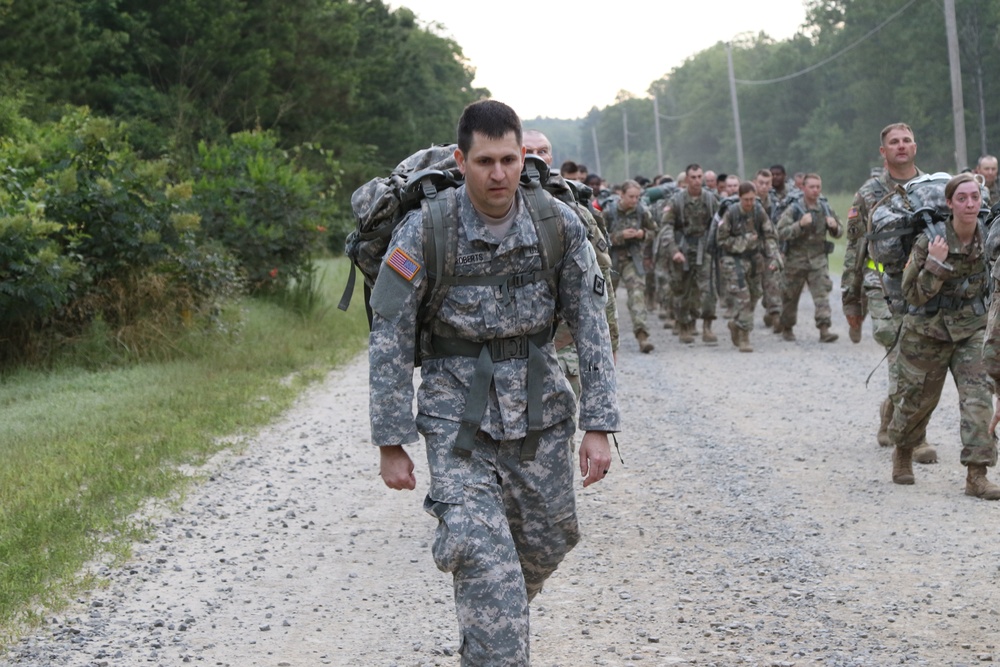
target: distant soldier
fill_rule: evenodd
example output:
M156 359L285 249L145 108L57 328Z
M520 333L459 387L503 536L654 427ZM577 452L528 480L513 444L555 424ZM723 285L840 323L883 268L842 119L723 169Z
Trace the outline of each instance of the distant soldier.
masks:
M642 353L653 352L654 346L649 340L644 292L646 272L653 269L652 254L657 229L649 211L640 201L641 187L633 179L623 182L621 198L612 199L603 210L605 221L610 235L613 265L615 271L613 285L616 290L620 281L624 282L627 293L627 304L632 321L633 330Z
M988 204L992 206L1000 202L1000 181L998 181L998 160L995 156L989 155L985 155L979 158L975 172L984 178L984 184L989 192L989 200Z
M569 205L578 215L588 228L588 238L594 248L601 271L607 284L611 284L611 257L602 219L596 218L590 210L574 200L569 187L561 176L549 173L549 181L559 193L555 195ZM560 367L566 375L578 398L581 392L579 363L576 345L566 322L560 322L555 334L554 342ZM541 131L528 129L523 131L522 141L527 153L536 155L542 159L547 165L551 166L553 156L551 143ZM616 300L612 290L608 290L606 312L613 351L616 355L619 345L619 335Z
M797 320L798 305L803 287L807 284L815 306L815 320L821 342L828 343L836 341L838 336L830 331L831 319L829 296L832 286L829 274L828 254L832 249L826 240L827 234L837 239L844 232L835 214L821 199L822 183L818 174L807 174L804 179L803 196L791 204L782 215L778 224L778 237L786 243L784 286L780 319L783 339L787 341L796 340L793 330Z
M764 318L764 326L771 327L778 323L781 310L782 275L783 259L778 249L777 255L773 257L774 261L770 263L761 276L763 293L762 302L765 311ZM755 174L754 184L758 200L770 220L775 201L772 195L772 177L769 169L761 169Z
M686 187L675 194L666 210L657 242L657 264L670 266L674 303L675 325L682 343L694 342L695 320L700 317L703 321L702 341L709 344L717 344L717 337L712 331L712 323L716 317L716 295L711 286L711 261L708 251L708 237L719 202L718 197L702 188L702 169L698 164L690 164L685 171Z

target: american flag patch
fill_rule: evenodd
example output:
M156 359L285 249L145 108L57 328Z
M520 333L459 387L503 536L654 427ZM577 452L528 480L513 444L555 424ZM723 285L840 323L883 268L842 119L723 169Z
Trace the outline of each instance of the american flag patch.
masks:
M409 255L399 248L395 248L386 260L387 264L408 281L412 281L414 277L420 270L420 265L415 262Z
M848 213L848 218L852 218L857 217L858 212L857 208L852 206L849 210Z

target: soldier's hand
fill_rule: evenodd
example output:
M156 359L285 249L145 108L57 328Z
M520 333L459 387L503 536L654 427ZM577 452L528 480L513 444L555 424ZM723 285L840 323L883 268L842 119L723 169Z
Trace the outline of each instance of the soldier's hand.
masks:
M826 221L827 227L832 231L836 231L839 225L836 219L831 216L827 216Z
M989 428L989 433L995 437L995 433L998 423L1000 423L1000 402L998 402L995 408L995 411L990 423Z
M603 479L609 473L611 462L610 446L607 433L596 431L587 431L584 436L580 448L579 457L581 473L584 477L583 486L586 487Z
M676 251L672 258L674 262L679 263L683 263L685 260L685 256L682 251Z
M645 271L648 272L653 270L654 266L653 260L648 258L643 258L643 266Z
M811 213L807 213L803 215L799 222L800 226L804 228L809 226L812 224L813 218Z
M928 254L940 262L944 262L948 254L948 245L946 240L942 236L938 236L928 244Z
M416 482L413 472L414 465L410 457L402 446L384 446L380 448L380 475L387 487L397 490L415 490Z

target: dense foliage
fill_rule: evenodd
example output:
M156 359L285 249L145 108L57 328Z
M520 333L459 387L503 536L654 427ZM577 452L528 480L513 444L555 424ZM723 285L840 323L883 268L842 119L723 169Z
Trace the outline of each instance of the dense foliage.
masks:
M299 293L313 280L312 255L325 246L339 251L351 219L347 201L355 186L396 164L406 153L453 136L455 120L467 103L487 94L471 86L473 74L457 44L418 24L411 10L390 8L380 0L176 0L154 3L131 0L0 0L0 80L7 94L0 103L0 363L29 356L39 346L72 339L96 324L108 331L118 345L141 352L140 324L167 337L178 323L186 327L218 313L221 300L244 289L263 294Z
M778 42L763 34L742 36L731 43L736 80L757 82L786 79L766 84L737 83L746 173L776 163L784 163L790 171L816 171L823 175L825 189L854 190L873 166L879 166L878 137L881 127L900 120L913 126L919 147L918 165L927 170L956 170L946 34L941 2L924 0L808 0L807 22L797 36ZM737 155L725 43L720 43L693 56L649 88L658 99L665 171L675 174L691 161L731 174L737 171ZM979 154L1000 151L1000 112L989 102L1000 97L1000 80L987 74L1000 70L1000 4L975 0L956 0L969 160L974 163ZM580 158L595 170L598 161L590 137L596 127L603 175L614 182L626 177L622 114L628 114L629 140L628 175L653 175L658 171L652 99L620 99L617 104L589 115L581 129ZM866 38L871 31L909 3L900 15ZM795 78L784 78L830 59L827 63Z

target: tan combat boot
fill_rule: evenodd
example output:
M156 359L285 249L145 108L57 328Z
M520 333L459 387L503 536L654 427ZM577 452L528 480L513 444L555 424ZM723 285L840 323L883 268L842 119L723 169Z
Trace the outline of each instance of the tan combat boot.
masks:
M895 484L906 485L911 485L915 483L915 479L912 468L912 450L895 447L893 451L893 457L892 480Z
M782 332L781 330L782 339L786 341L792 342L796 341L796 337L791 327L783 327Z
M1000 499L1000 487L988 480L986 476L986 465L967 465L967 477L966 481L965 494L987 500L996 500Z
M690 322L685 322L683 323L677 322L680 329L679 340L681 343L690 344L694 342L694 321Z
M862 337L862 331L860 326L856 327L851 326L849 329L849 337L852 342L856 344L860 342Z
M663 321L662 325L664 329L675 329L675 324L674 320L667 315L666 317L662 317ZM661 312L661 316L663 315Z
M894 406L890 398L886 397L883 401L880 407L880 424L877 436L877 441L880 446L886 447L891 444L888 434L888 428L894 412Z
M773 322L772 321L774 316L770 312L766 312L763 316L763 321L765 328L770 328Z
M702 339L704 343L712 345L717 344L718 340L716 335L711 331L712 319L705 319L703 322L703 326Z
M821 326L819 329L820 334L819 338L820 342L826 343L830 343L835 342L839 338L838 334L830 332L829 326Z
M731 340L734 346L740 346L740 336L739 329L734 320L727 321L727 326L730 332Z
M913 449L913 460L922 464L932 464L938 461L936 449L924 440L924 442Z
M749 338L749 331L745 330L740 330L739 341L739 352L746 353L753 352L753 348L750 343Z
M780 315L772 315L773 333L780 334L784 332L784 327L780 320Z
M645 331L641 331L636 334L636 338L639 344L640 351L645 354L651 353L654 349L654 345L648 341L648 335Z

